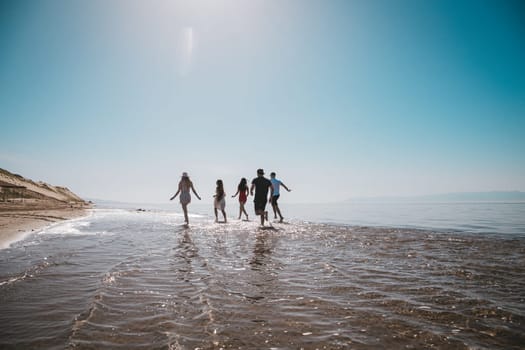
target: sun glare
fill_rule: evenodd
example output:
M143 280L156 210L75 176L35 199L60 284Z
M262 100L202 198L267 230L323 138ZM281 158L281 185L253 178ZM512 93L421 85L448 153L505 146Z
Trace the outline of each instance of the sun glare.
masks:
M194 52L195 46L195 38L194 31L193 27L184 27L182 30L181 41L179 45L180 49L180 67L179 71L182 76L185 76L189 74L191 70Z
M185 53L189 56L191 56L193 49L193 28L191 27L187 27L185 28L184 29L184 39Z

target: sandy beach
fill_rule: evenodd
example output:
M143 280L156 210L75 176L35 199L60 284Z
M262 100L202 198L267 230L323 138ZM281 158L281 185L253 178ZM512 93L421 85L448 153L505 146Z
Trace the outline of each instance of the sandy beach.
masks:
M86 210L90 206L79 204L74 206L68 205L45 204L45 203L36 204L32 203L24 204L0 203L0 249L4 249L12 243L22 239L32 232L43 228L56 222L74 218L86 215Z

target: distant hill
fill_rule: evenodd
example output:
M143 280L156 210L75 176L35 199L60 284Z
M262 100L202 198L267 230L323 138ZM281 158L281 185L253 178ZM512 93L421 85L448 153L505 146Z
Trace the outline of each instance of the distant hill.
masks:
M37 182L27 179L20 175L12 173L6 170L0 168L0 201L7 201L15 199L19 199L23 196L23 200L43 201L47 201L59 203L84 203L84 200L74 193L65 187L55 186L42 182Z
M492 191L488 192L463 192L413 196L401 196L379 197L355 198L347 200L348 202L361 201L371 202L378 201L385 201L389 202L396 201L407 201L438 202L501 202L505 201L514 202L525 202L525 192L517 191Z

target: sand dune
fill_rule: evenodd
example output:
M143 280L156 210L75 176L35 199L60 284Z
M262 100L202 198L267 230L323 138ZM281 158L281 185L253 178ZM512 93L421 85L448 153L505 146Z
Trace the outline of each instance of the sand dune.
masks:
M36 182L0 168L0 249L5 248L14 242L21 239L31 232L55 222L80 216L85 214L85 209L92 206L66 187L55 186L42 182Z

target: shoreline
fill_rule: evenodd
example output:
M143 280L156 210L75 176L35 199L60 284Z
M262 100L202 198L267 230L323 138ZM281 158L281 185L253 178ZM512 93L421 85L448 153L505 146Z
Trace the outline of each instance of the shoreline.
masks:
M75 206L18 206L0 206L0 249L8 248L13 243L22 240L30 234L41 229L58 222L80 217L86 215L91 206L84 205L78 206Z

